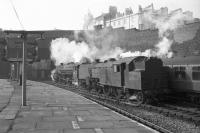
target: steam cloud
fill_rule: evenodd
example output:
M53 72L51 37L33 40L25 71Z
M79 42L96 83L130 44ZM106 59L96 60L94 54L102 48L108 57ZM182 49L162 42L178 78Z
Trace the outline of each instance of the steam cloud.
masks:
M116 40L119 38L117 34L114 34L109 31L112 31L108 28L98 31L93 31L95 30L89 31L90 30L84 31L84 36L82 41L70 41L66 38L58 38L52 41L50 46L51 54L51 59L55 61L55 65L59 65L60 63L79 62L84 58L87 58L91 60L98 59L105 60L109 58L129 57L132 56L151 56L166 57L170 58L173 54L171 50L171 46L173 43L173 31L181 25L183 25L185 21L189 21L193 19L189 17L181 12L177 12L179 13L172 14L167 17L156 17L151 14L147 13L143 15L143 21L150 22L155 25L156 28L158 28L160 41L155 45L154 49L148 49L144 52L138 51L133 52L131 51L125 52L125 50L120 47L119 40ZM89 24L91 24L93 20L93 16L89 13L86 17L84 26L87 30ZM75 40L79 38L79 32L75 32Z
M81 43L77 43L74 41L70 42L67 38L57 38L51 42L51 48L50 46L51 52L51 59L53 59L55 63L55 65L59 65L60 63L77 62L81 62L79 61L83 58L81 57L89 57L90 59L93 50L91 50L87 44L83 42Z
M145 13L143 16L143 21L149 22L155 25L155 26L159 31L159 36L160 40L158 44L156 44L154 49L147 49L146 51L142 52L138 51L132 52L131 51L124 53L121 54L122 57L139 56L143 55L144 56L154 56L171 58L173 56L173 52L171 51L171 47L173 43L173 31L179 27L180 26L185 25L183 24L187 21L192 21L193 19L193 18L181 12L177 12L173 14L171 14L167 17L156 17L149 13Z
M60 63L64 63L65 64L71 62L80 62L85 58L86 58L92 61L96 59L107 60L105 59L112 58L117 58L123 51L121 48L117 47L111 47L108 40L106 41L107 40L103 40L108 43L106 44L108 45L102 46L104 44L100 43L99 45L95 45L92 40L88 41L91 42L89 43L83 42L70 41L66 38L57 38L51 42L50 50L51 52L51 58L55 63L56 66L60 65Z
M88 13L84 16L84 20L83 29L86 30L90 29L90 28L94 29L92 28L94 27L90 27L90 24L91 26L94 21L92 20L94 20L93 16L89 10Z

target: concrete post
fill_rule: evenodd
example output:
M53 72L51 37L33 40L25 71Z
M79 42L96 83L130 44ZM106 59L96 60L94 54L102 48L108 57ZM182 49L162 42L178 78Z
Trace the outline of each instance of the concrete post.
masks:
M22 106L26 106L26 51L27 53L26 48L26 34L24 34L22 35L23 39L23 54L22 69Z

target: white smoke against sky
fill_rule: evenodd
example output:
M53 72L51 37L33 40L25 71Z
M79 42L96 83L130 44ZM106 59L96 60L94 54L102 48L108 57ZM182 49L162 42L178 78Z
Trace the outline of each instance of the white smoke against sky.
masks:
M118 36L117 34L113 34L113 32L111 32L112 28L105 28L101 30L97 31L93 29L89 29L94 21L93 16L89 11L85 16L84 21L83 31L74 31L74 41L69 41L69 39L65 38L58 38L52 41L51 44L50 48L51 54L51 58L54 62L56 66L60 65L60 63L62 63L66 64L70 62L79 62L79 63L85 59L86 58L92 61L96 59L100 59L102 61L106 60L110 58L118 58L120 54L124 52L124 50L119 47L119 44L115 43L113 44L114 41L117 42Z
M87 29L93 30L93 26L92 26L94 22L94 18L91 12L89 10L88 13L84 16L84 20L83 29L85 30L89 30Z
M60 63L78 62L83 58L81 57L86 57L91 58L92 55L95 50L94 48L89 48L89 46L85 43L84 42L78 43L74 42L76 41L71 41L71 42L66 38L58 38L54 40L52 40L50 48L51 54L51 58L55 63L56 67L58 65L60 65Z
M80 42L72 41L71 42L66 38L57 38L51 42L50 50L51 52L51 58L55 63L56 66L60 65L60 63L62 63L66 64L70 62L80 62L83 58L87 58L91 60L92 61L98 58L99 59L104 60L110 58L116 58L123 52L120 47L116 47L112 49L106 48L107 47L97 48L94 44L93 46L88 44L84 42Z
M88 58L92 61L95 59L105 60L109 58L127 57L134 56L149 56L168 57L168 58L172 57L173 53L171 50L171 46L174 40L173 35L174 30L178 28L179 26L183 25L185 21L189 21L194 18L189 17L182 12L178 12L170 15L169 14L165 17L162 16L160 17L147 13L143 15L143 19L148 22L153 23L159 31L159 42L154 45L154 49L148 49L143 52L139 51L126 51L119 46L124 44L119 44L119 39L121 36L112 32L112 29L108 28L103 29L98 31L94 30L84 30L82 35L84 35L83 40L78 42L74 41L70 41L66 38L58 38L52 41L50 46L51 54L51 59L54 60L56 66L60 64L60 63L79 62L84 58ZM88 28L91 23L92 23L93 19L92 15L89 13L85 19L85 28ZM80 38L79 33L82 31L77 31L79 32L75 32L75 40Z

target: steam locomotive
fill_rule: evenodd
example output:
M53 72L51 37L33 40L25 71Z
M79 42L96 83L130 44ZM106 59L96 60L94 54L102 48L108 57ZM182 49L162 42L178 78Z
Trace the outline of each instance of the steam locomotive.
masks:
M54 74L55 80L57 82L59 82L78 85L88 89L89 91L93 91L105 96L112 97L119 99L124 99L135 103L136 104L140 104L146 102L156 101L161 99L164 94L168 93L168 74L167 70L163 65L163 63L161 59L154 57L137 56L139 57L132 57L124 58L117 60L110 60L106 62L95 63L85 64L68 64L64 66L59 66Z
M72 83L73 75L74 64L72 63L68 63L70 64L64 65L62 62L60 65L56 67L56 69L52 71L52 75L51 75L53 80L56 82L58 82L66 84L70 84Z

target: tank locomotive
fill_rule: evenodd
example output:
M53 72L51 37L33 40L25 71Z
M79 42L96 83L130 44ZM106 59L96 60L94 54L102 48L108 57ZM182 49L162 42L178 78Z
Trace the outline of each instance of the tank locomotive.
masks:
M53 76L54 81L57 82L67 84L72 84L73 78L73 74L75 66L76 65L72 63L66 64L61 63L59 66L57 66L52 76Z
M93 67L92 76L91 78L95 78L97 82L97 88L96 88L99 93L103 93L105 95L114 97L119 99L120 98L124 98L130 101L133 101L139 103L137 104L143 103L148 101L152 101L160 99L162 95L168 92L168 75L162 62L160 59L154 57L150 57L150 58L142 56L137 56L139 57L132 57L120 59L116 61L112 61L105 63L101 63L97 64Z
M90 91L94 91L99 94L111 97L118 99L124 99L130 101L132 101L137 104L140 104L145 102L159 100L164 94L168 92L168 74L163 66L162 60L154 57L137 56L139 57L133 57L123 58L116 61L108 61L104 63L98 63L84 64L74 65L71 74L71 80L78 82L78 85L82 86ZM61 81L65 83L67 81Z

